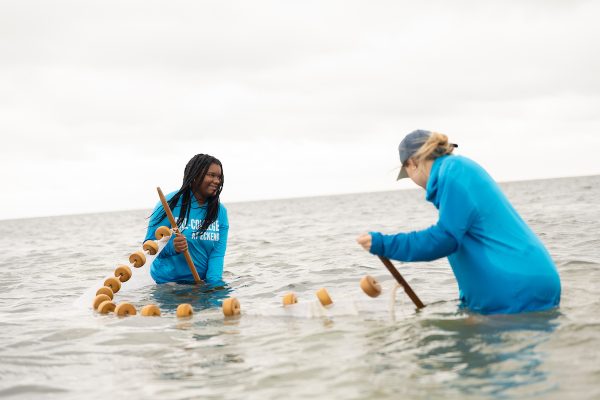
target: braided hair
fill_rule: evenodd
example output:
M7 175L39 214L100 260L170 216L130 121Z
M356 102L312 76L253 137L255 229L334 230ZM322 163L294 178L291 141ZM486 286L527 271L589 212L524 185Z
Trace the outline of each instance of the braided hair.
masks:
M183 224L188 220L193 199L193 191L197 182L202 183L208 170L212 164L218 164L222 172L220 183L215 195L208 197L205 203L207 207L206 215L198 231L198 236L202 235L212 223L216 221L219 215L220 201L219 197L223 187L224 181L224 177L222 163L216 158L207 154L195 154L189 161L185 167L183 181L181 187L168 202L170 208L173 209L181 199L181 206L179 214L176 221L179 229L181 230ZM158 212L156 221L161 221L167 216L165 211L161 206L150 216L151 220L155 213Z

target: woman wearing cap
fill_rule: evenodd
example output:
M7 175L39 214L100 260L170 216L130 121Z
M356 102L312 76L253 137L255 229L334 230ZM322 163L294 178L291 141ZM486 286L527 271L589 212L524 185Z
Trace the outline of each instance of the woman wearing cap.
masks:
M482 167L466 157L451 155L456 145L449 143L446 135L418 130L407 135L400 144L399 150L402 166L398 179L407 177L426 190L426 199L434 204L439 211L439 221L425 230L389 235L373 232L359 236L358 243L373 254L401 261L428 261L447 256L458 283L461 306L483 314L501 314L544 310L556 307L560 301L561 285L557 270L548 252L539 239L517 213L498 186Z
M195 282L192 274L182 254L185 250L189 251L200 278L208 284L218 286L222 284L223 263L227 244L229 223L226 209L219 201L224 182L222 163L216 158L207 154L197 154L189 160L185 168L182 185L179 190L168 194L166 197L173 214L176 218L180 234L174 235L152 263L150 270L151 276L157 283L176 282ZM155 230L161 226L171 226L160 201L158 202L151 216L145 240L155 239Z

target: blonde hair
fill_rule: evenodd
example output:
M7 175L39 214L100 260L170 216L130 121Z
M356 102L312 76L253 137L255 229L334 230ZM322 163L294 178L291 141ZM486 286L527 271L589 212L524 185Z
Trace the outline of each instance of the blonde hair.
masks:
M424 165L424 161L429 160L434 160L442 156L447 155L452 153L456 145L448 142L448 137L444 134L433 132L428 139L417 151L414 155L410 157L419 169Z

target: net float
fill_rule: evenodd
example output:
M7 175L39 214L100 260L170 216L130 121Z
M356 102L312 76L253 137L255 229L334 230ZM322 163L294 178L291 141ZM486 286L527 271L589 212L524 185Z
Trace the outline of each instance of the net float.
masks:
M193 314L193 310L191 305L186 303L185 303L178 305L176 312L176 316L179 318L188 318L192 316Z
M108 277L104 282L104 286L110 287L109 288L113 291L111 292L116 293L120 290L121 286L121 281L115 277Z
M225 299L222 304L222 308L223 314L227 317L235 316L239 315L241 311L241 307L239 302L235 297L232 297Z
M360 286L363 291L369 296L374 298L379 296L382 290L380 285L371 275L365 275L360 281Z
M116 307L116 306L111 300L107 300L103 302L98 306L97 311L102 314L106 314L114 311Z
M97 295L96 295L93 301L92 305L95 310L97 310L99 305L103 302L106 301L111 301L112 299L108 295L104 294L99 294Z
M140 312L142 316L161 316L161 313L159 307L154 304L150 304L143 307Z
M129 280L130 279L132 275L132 271L131 270L128 266L124 265L120 265L115 269L114 273L115 277L117 277L121 282L125 282Z
M124 302L122 303L121 303L116 306L114 311L116 315L121 316L131 316L136 315L137 311L133 305L129 303Z
M159 240L166 236L170 236L172 233L170 228L166 226L161 226L157 228L155 232L155 237Z
M284 307L285 306L295 304L298 302L297 297L293 292L289 292L283 296L282 302Z
M106 286L103 286L97 290L96 295L103 294L107 295L111 300L113 299L114 295L114 294L111 288Z
M317 290L316 295L320 302L323 306L328 306L332 304L333 302L326 289L324 288L319 288L321 289Z

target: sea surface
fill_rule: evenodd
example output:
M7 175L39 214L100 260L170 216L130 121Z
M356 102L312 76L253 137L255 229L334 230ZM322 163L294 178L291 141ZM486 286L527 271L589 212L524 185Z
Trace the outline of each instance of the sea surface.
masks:
M422 229L436 222L437 212L420 190L413 190L227 204L231 229L223 275L229 287L216 292L190 285L149 285L127 291L127 281L115 301L132 300L138 308L151 302L161 307L162 317L100 315L77 302L142 245L149 210L0 221L4 236L0 244L0 397L19 399L284 399L459 399L600 399L600 176L505 183L501 186L518 211L545 243L558 267L562 282L562 301L558 310L509 316L484 317L458 310L457 286L447 260L395 265L427 307L418 312L402 290L394 291L394 281L379 260L361 249L354 240L360 233L371 230L389 233ZM359 288L359 279L368 273L382 282L384 293L377 299L368 298ZM234 296L241 302L242 316L234 319L224 319L220 307L223 297ZM192 303L196 312L189 321L175 318L175 308L179 303ZM315 290L326 287L335 304L326 310L316 303ZM290 290L296 293L300 302L291 309L283 309L280 298Z

